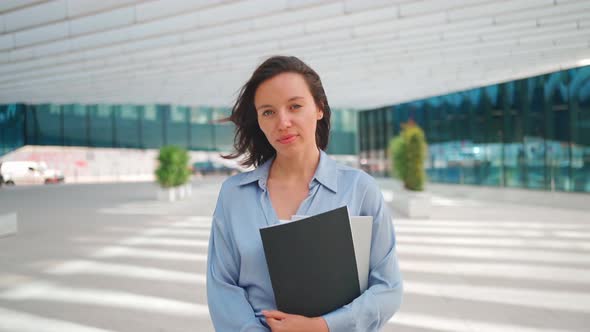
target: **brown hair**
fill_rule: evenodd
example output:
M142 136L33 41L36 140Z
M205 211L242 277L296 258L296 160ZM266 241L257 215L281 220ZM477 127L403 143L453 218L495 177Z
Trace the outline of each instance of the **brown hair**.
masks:
M330 127L330 108L319 75L310 67L295 56L273 56L262 63L254 72L250 78L241 89L237 99L227 120L233 122L236 126L234 141L235 153L221 156L227 159L233 159L245 154L245 158L240 164L247 167L252 166L257 167L274 156L276 152L265 136L258 124L257 115L254 103L255 92L261 83L282 73L297 73L302 75L314 99L315 104L323 111L323 117L318 121L316 131L316 144L320 149L325 150L328 144Z

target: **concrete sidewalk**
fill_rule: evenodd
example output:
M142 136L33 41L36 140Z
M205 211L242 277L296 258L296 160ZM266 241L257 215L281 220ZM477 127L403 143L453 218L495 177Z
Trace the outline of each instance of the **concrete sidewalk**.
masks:
M486 220L545 220L543 221L590 220L590 194L540 191L523 189L486 187L444 184L428 183L425 190L432 195L432 213L430 219L463 219ZM386 200L395 199L395 190L402 186L398 181L388 178L376 178L384 193ZM395 210L397 216L404 218L405 216Z
M169 204L155 201L155 186L145 183L57 186L16 188L0 192L0 213L18 212L20 226L17 235L0 239L0 331L42 331L51 328L62 331L112 332L151 331L213 331L207 310L205 279L208 238L213 210L222 178L209 178L194 183L194 194L189 200ZM382 328L383 332L474 332L478 331L551 332L584 332L590 324L590 224L587 210L535 204L522 197L526 204L492 199L494 192L485 188L479 193L470 187L438 188L431 186L433 193L433 217L427 220L409 219L394 213L398 258L404 281L404 302L400 311Z
M547 331L586 331L590 323L590 208L587 194L555 193L526 190L437 184L428 184L427 189L432 195L432 213L429 219L408 219L394 210L394 224L396 231L398 257L405 282L405 299L401 310L390 323L397 328L390 331L513 331L518 332ZM400 186L389 179L377 179L386 198L395 199L394 186Z

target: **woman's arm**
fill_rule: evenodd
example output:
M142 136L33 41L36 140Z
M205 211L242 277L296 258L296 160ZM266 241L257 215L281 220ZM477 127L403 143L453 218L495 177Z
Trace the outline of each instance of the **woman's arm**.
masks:
M351 303L323 316L331 332L350 331L377 331L387 322L400 307L402 298L402 280L395 252L395 237L390 213L384 202L381 192L375 181L371 179L362 203L361 214L374 216L370 261L369 288Z
M237 284L239 273L238 253L230 240L230 236L224 227L223 216L224 210L222 206L222 192L220 194L213 218L209 245L207 275L207 293L209 310L216 332L233 332L237 331L250 332L268 332L269 330L260 323L247 299L245 290Z

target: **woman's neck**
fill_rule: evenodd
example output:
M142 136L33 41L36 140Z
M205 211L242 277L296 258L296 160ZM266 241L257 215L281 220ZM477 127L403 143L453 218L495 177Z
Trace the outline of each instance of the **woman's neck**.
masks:
M316 148L307 153L303 153L292 156L286 156L278 154L273 162L270 171L269 178L288 182L295 181L299 182L305 180L307 184L313 177L318 166L320 157L320 151Z

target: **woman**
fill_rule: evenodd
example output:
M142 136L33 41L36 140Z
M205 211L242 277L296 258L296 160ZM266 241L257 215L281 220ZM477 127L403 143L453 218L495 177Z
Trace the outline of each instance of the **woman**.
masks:
M229 119L236 125L235 147L236 153L226 158L245 157L243 165L257 167L252 171L232 176L223 183L213 218L208 257L207 290L210 314L217 331L324 331L376 331L387 322L400 306L402 294L402 282L395 253L395 239L390 213L374 180L364 172L338 164L324 152L328 144L330 121L330 109L319 76L303 62L295 57L276 56L268 59L258 67L240 92ZM291 219L291 215L315 215L347 204L350 215L373 215L373 230L370 263L369 288L351 303L321 317L305 317L277 311L259 231L263 227Z

